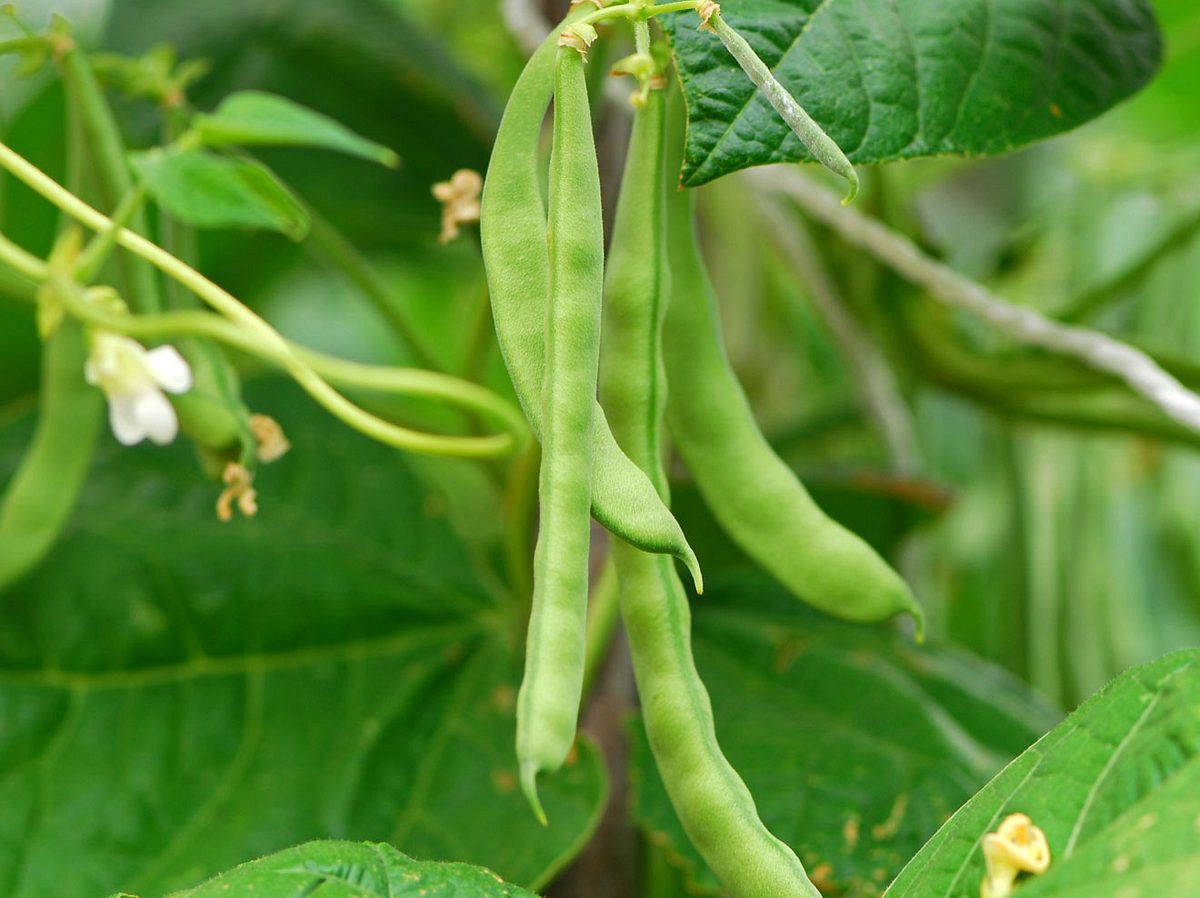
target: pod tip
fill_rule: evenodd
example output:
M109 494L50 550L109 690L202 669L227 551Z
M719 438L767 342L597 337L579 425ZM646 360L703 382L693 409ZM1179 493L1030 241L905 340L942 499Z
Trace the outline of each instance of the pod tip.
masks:
M915 627L914 640L916 644L923 645L926 640L926 617L923 609L914 599L909 611L914 621Z
M522 790L537 820L544 826L548 826L548 819L538 795L536 779L539 772L539 768L536 762L526 761L521 763L520 780Z
M840 203L843 207L848 206L853 202L859 191L860 185L860 181L856 171L851 165L843 172L839 172L847 179L847 192Z
M702 595L704 591L704 586L703 575L697 558L689 546L681 559L684 563L693 581L695 591L697 595Z

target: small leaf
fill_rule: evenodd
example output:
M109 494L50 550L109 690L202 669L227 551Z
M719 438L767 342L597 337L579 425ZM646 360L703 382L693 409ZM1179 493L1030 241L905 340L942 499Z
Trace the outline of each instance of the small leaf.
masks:
M250 160L228 158L197 150L177 151L155 151L133 154L133 164L146 180L155 199L166 212L179 221L200 228L260 228L279 231L298 241L306 235L310 222L308 213L291 192L262 164Z
M318 840L244 864L197 887L177 894L174 898L225 898L232 895L253 895L257 898L292 898L317 892L329 898L470 898L536 898L532 893L507 883L487 869L466 864L416 861L387 844Z
M1200 876L1200 713L1200 650L1173 654L1123 674L1020 756L963 807L908 864L887 893L887 898L968 898L977 895L984 869L980 841L1009 813L1026 813L1048 838L1052 860L1048 873L1025 880L1016 893L1021 898L1115 898L1126 896L1182 896L1192 894Z
M726 4L725 17L745 38L779 80L856 164L939 155L999 154L1073 128L1097 116L1140 89L1159 67L1162 39L1148 0L1093 0L1077 4L1030 0L742 0ZM691 187L743 168L773 162L810 160L810 156L712 33L697 31L695 14L664 16L686 94L689 119L684 180Z
M205 143L215 146L231 144L245 146L264 145L320 147L378 162L389 167L397 167L400 159L392 150L358 135L336 121L281 96L257 91L244 91L228 96L213 114L197 116L196 127Z

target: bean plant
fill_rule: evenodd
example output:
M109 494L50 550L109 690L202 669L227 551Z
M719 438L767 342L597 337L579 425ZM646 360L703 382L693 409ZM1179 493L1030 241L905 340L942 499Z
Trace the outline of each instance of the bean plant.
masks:
M1200 417L1190 298L1196 281L1195 127L1159 140L1121 108L1163 68L1163 34L1148 0L579 0L567 3L364 0L216 3L110 0L99 20L46 1L0 7L0 171L0 610L0 879L11 896L581 896L1185 898L1200 884L1200 672L1194 457ZM1158 10L1185 41L1147 96L1196 112L1194 16L1181 0ZM1090 183L1079 186L1067 147L1092 148ZM1184 199L1137 211L1169 186Z

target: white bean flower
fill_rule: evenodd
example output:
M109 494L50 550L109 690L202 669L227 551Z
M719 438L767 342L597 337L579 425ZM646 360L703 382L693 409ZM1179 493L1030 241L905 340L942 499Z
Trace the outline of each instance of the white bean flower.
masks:
M173 441L178 431L177 415L163 391L175 394L185 393L192 385L192 375L189 365L174 347L162 346L149 350L133 339L107 331L97 330L92 334L91 351L84 370L87 383L101 387L107 397L111 427L118 441L130 447L147 438L161 446Z

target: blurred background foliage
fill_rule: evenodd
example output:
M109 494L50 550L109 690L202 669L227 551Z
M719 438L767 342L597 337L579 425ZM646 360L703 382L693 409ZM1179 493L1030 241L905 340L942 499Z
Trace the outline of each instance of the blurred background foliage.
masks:
M1153 427L1104 412L1082 423L1071 388L1025 375L1047 359L998 340L976 321L945 313L832 235L796 217L812 249L805 263L766 234L759 197L735 175L701 189L701 229L718 292L729 350L765 430L826 509L866 536L898 564L929 611L932 639L996 663L1060 708L1069 709L1123 669L1200 641L1200 444L1167 440ZM525 57L496 0L108 0L25 0L21 12L39 23L51 11L70 15L88 46L136 56L165 41L184 59L204 58L211 68L188 94L201 111L242 87L274 91L326 113L401 154L399 172L313 150L264 150L260 157L376 264L386 289L375 301L315 247L270 233L205 232L199 241L199 267L301 342L359 360L409 364L431 355L439 366L512 395L490 331L485 280L474 232L446 247L437 244L439 208L429 189L462 166L484 171L503 103ZM868 171L862 205L1007 299L1142 342L1200 371L1200 312L1200 10L1192 0L1154 0L1167 40L1167 61L1157 80L1140 95L1083 129L999 160L925 160ZM916 438L914 466L899 466L860 402L855 374L812 299L812 279L797 264L820 264L832 291L895 371ZM506 525L505 473L458 462L407 460L443 496L459 534L501 570ZM17 80L7 59L0 62L0 121L6 141L57 177L63 170L63 96L53 76ZM26 308L0 303L0 399L7 420L29 410L36 390L38 343ZM678 465L675 502L711 579L737 578L749 565L717 532ZM0 229L39 254L47 252L58 220L48 206L6 178L0 181ZM598 111L605 184L616 185L627 124L626 86L613 81ZM151 102L114 94L118 114L134 148L160 143L160 122ZM420 338L416 351L388 323L396 318ZM675 881L650 859L650 884Z

